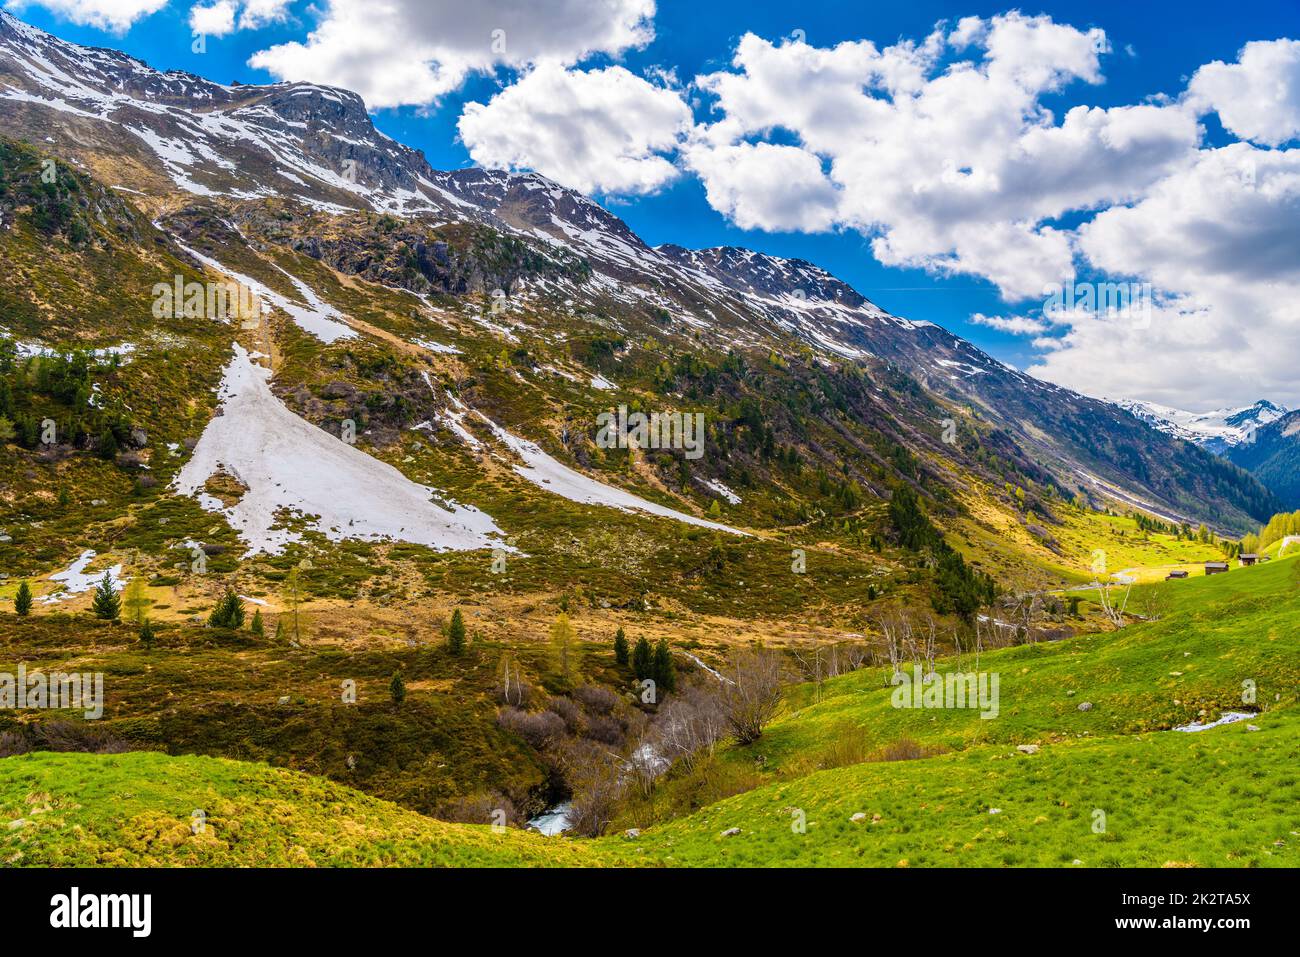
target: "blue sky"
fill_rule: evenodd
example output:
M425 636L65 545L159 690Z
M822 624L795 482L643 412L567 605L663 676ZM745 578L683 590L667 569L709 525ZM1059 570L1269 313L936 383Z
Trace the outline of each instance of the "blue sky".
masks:
M1030 339L969 321L973 313L991 316L1034 315L1036 303L1008 295L979 267L952 276L933 269L881 264L871 250L871 234L838 222L815 231L743 229L708 202L702 177L686 172L646 195L595 195L651 244L673 242L687 246L740 245L783 256L805 258L832 271L892 313L939 322L1017 367L1029 367L1042 352ZM1101 56L1101 83L1073 81L1043 92L1037 103L1059 119L1073 106L1126 107L1162 94L1178 98L1197 69L1218 59L1232 64L1245 43L1300 36L1300 6L1293 0L1241 0L1235 3L1057 2L1019 8L1027 15L1045 14L1080 31L1104 29L1110 51ZM871 40L882 49L903 39L922 41L939 20L955 23L967 17L991 18L1016 8L1003 4L918 2L881 4L712 0L708 3L661 0L653 14L653 39L643 47L593 53L569 64L589 71L617 63L641 77L660 69L673 71L698 123L715 121L713 97L688 88L695 76L728 70L741 38L749 32L777 44L796 35L814 48L830 48L843 41ZM122 49L161 69L183 69L220 82L271 83L275 77L247 62L256 52L290 41L301 41L318 23L322 12L306 2L289 3L285 21L207 38L205 53L191 51L190 4L174 0L119 34L77 24L43 6L29 5L16 11L29 22L74 42ZM490 75L475 73L432 103L377 110L372 117L380 130L423 151L436 168L470 165L470 154L456 127L466 103L485 103L520 77L520 69L502 65ZM1166 379L1126 389L1127 393L1189 406L1251 400L1250 388L1223 386L1195 395L1172 373ZM1244 139L1226 130L1212 109L1201 116L1203 151ZM1096 206L1043 217L1039 223L1068 231L1095 215ZM749 139L780 144L799 142L801 133L778 129ZM1087 365L1063 366L1062 378L1087 377ZM1260 152L1289 153L1285 143L1257 144ZM1296 401L1275 389L1269 398ZM959 56L949 51L938 69ZM71 0L50 0L55 9Z

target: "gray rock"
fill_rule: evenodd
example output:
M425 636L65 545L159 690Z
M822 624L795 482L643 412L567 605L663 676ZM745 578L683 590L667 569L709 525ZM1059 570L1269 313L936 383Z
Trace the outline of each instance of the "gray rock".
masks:
M730 837L738 835L742 832L739 827L733 827L723 831L720 836L725 837Z
M1092 703L1088 701L1084 701L1079 704L1077 710L1082 712L1086 712L1091 711L1094 707Z
M1022 753L1029 755L1035 754L1040 750L1040 746L1035 744L1022 744L1017 746L1017 750Z

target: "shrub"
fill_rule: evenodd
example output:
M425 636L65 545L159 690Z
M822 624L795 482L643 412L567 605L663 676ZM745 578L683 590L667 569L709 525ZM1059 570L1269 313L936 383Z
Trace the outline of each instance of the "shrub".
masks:
M742 649L735 652L723 673L725 680L720 691L724 715L738 743L742 745L750 744L759 739L765 726L774 716L783 694L785 678L784 669L778 653L763 649Z
M243 626L244 620L244 611L242 602L232 588L228 588L209 616L208 623L210 627L218 628L237 629Z
M571 734L579 734L585 723L581 709L570 697L554 696L549 699L547 709L560 717Z
M138 749L100 725L89 722L55 720L20 726L0 734L0 758L36 751L67 752L80 752L96 754L115 754Z
M540 750L563 738L566 726L563 719L553 711L527 712L511 706L501 709L498 715L498 725L504 730L515 733L535 748Z
M618 694L603 685L589 684L580 687L574 692L574 696L587 712L594 715L609 715L620 702Z

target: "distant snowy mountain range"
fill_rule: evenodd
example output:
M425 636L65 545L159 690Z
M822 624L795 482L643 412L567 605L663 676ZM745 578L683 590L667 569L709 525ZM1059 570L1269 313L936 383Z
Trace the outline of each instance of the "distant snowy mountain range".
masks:
M1158 430L1170 435L1190 441L1217 454L1251 441L1260 428L1285 416L1289 409L1266 400L1260 400L1249 406L1196 413L1148 402L1129 400L1120 400L1114 403Z

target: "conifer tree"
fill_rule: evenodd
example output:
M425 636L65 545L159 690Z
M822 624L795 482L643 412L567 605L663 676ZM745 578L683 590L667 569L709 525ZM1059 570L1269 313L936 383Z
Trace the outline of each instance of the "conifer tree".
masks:
M389 688L390 694L395 705L399 706L404 702L406 695L406 690L403 678L400 670L393 672Z
M462 655L465 649L466 637L466 629L461 611L457 608L453 613L448 629L447 644L449 653L456 657Z
M209 616L208 623L210 627L232 629L241 628L244 622L244 612L243 605L238 596L232 588L228 588Z
M579 670L579 650L576 633L567 615L562 612L556 618L550 630L553 664L556 672L566 679L571 679Z
M141 645L146 649L151 649L154 647L155 637L152 625L147 617L141 622L138 639Z
M104 620L115 620L119 617L121 610L121 599L114 587L110 571L105 571L104 575L96 588L92 604L92 611L97 618Z
M654 653L652 668L652 676L657 688L662 691L669 692L675 690L675 671L669 646L666 639L662 639L657 643Z
M632 656L632 665L635 676L639 680L653 677L653 650L648 640L643 636L636 640Z
M621 666L626 666L629 662L629 647L624 629L621 626L617 631L614 640L614 652L616 663Z
M123 593L123 607L129 620L138 625L144 621L148 606L152 603L147 597L144 580L141 575L135 574L129 581Z
M260 609L256 609L250 623L250 630L253 635L261 638L264 634L264 625Z
M15 610L18 616L23 617L29 616L33 601L31 589L28 582L24 580L20 584L14 600Z

